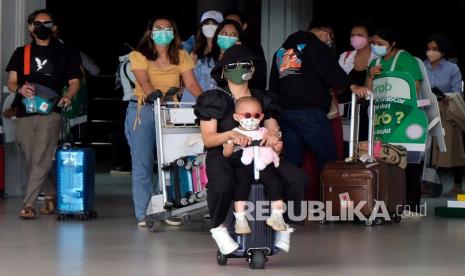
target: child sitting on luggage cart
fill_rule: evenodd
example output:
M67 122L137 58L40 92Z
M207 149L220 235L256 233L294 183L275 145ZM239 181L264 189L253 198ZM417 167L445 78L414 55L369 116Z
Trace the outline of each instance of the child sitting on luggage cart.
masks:
M236 181L234 200L235 232L238 234L247 234L251 233L245 214L245 209L254 175L254 162L256 169L260 170L260 180L265 186L268 199L271 201L271 215L265 222L276 231L286 231L287 227L283 217L283 212L284 206L282 184L275 168L279 166L279 158L278 154L282 149L282 141L273 148L270 147L260 146L258 160L254 160L253 147L241 148L235 146L231 140L223 145L223 156L234 159L234 169ZM259 126L264 117L261 105L258 100L252 97L242 97L235 103L235 112L233 116L234 120L238 122L240 126L232 130L251 138L251 140L261 140L266 133L267 129Z

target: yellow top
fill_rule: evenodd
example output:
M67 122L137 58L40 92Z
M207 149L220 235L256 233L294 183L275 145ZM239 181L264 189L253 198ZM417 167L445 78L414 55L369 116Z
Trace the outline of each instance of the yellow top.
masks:
M159 89L162 93L166 93L171 87L179 87L181 78L180 74L186 71L194 68L194 64L189 54L184 50L179 50L179 65L170 65L162 69L155 65L154 61L149 61L144 55L137 51L134 51L129 54L129 58L132 71L137 70L142 70L147 71L150 83L154 89ZM134 90L134 94L140 102L145 96L140 85L136 81L136 85Z

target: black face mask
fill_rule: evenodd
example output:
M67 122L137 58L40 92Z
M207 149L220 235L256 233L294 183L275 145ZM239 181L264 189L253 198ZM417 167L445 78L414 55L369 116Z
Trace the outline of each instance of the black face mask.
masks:
M37 38L41 40L45 40L49 39L52 33L52 29L44 26L43 25L39 27L35 27L33 32L37 37Z

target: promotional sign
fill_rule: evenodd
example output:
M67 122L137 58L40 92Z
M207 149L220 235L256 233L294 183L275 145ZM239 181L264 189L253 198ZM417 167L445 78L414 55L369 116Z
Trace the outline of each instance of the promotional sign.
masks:
M418 108L415 83L410 74L402 72L392 71L388 72L384 72L376 77L373 82L373 91L375 98L375 121L374 119L375 140L380 140L384 143L399 145L406 147L408 151L415 151L420 152L424 151L426 142L428 121L424 111Z

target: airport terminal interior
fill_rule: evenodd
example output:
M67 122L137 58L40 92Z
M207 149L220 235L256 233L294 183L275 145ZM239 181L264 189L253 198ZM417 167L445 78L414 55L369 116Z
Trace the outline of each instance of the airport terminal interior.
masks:
M124 122L127 104L122 101L123 87L115 88L115 71L120 70L118 57L129 52L125 45L135 46L143 34L149 18L157 14L168 14L177 24L183 42L196 32L200 18L205 11L241 10L248 18L248 34L262 45L267 64L268 79L274 53L289 35L300 29L307 29L310 22L325 19L334 29L332 34L338 55L350 48L349 38L350 26L361 19L373 22L377 26L390 26L401 30L405 42L402 47L421 59L426 59L424 42L429 35L439 33L446 35L452 44L450 59L465 73L465 1L448 1L435 7L423 2L416 4L395 0L389 2L317 0L239 0L153 1L137 0L116 2L40 0L0 0L1 67L2 107L8 94L8 74L5 69L15 48L30 42L26 16L38 9L48 9L56 15L60 38L92 59L101 71L96 75L88 75L85 81L86 91L84 122L78 120L70 130L74 147L91 148L95 155L95 188L93 213L82 215L41 215L38 210L45 204L42 195L37 198L37 219L29 220L19 218L23 198L26 193L27 172L22 152L16 140L6 133L8 121L3 119L1 131L3 178L0 192L0 276L50 275L69 276L166 275L422 275L464 275L465 269L465 195L449 194L458 179L448 170L432 171L438 181L432 196L423 196L417 213L404 216L401 221L369 225L363 222L306 221L293 227L289 253L279 250L266 258L264 269L253 269L246 258L227 258L227 265L219 265L218 248L210 232L211 224L205 198L177 204L199 207L175 217L181 226L157 217L158 197L153 196L148 212L156 221L155 225L139 225L134 213L130 155L124 134ZM172 156L157 149L153 166L153 183L160 181L160 155L169 160ZM320 200L320 183L310 183L305 199ZM345 139L348 135L350 120L343 120ZM186 138L172 134L170 144ZM189 135L200 131L190 125ZM446 208L449 202L462 208ZM465 145L465 131L459 143ZM464 165L459 172L463 179ZM154 185L154 190L159 192L159 186Z

